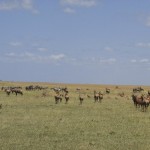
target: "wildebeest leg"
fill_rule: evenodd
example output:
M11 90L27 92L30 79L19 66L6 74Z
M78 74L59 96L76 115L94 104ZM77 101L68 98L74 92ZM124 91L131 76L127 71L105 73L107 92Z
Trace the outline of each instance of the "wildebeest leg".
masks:
M66 100L65 104L67 104L69 99L68 97L65 98Z
M17 94L17 90L15 93L17 97L18 92Z
M60 102L62 102L62 97L59 98Z
M56 95L55 97L55 104L57 104L59 100L59 99Z
M82 105L82 100L80 100L80 105Z
M65 104L67 104L68 103L68 99L67 98Z

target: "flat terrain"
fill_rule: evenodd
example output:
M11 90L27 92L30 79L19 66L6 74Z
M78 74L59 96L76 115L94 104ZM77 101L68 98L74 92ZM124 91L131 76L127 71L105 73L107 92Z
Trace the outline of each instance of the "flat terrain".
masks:
M15 86L19 86L23 87L23 96L21 95L16 96L15 94L6 95L4 91L0 90L0 104L2 104L2 108L0 110L0 150L150 150L150 107L146 112L142 112L141 110L134 107L131 97L133 86L109 85L89 85L42 83L0 82L0 87ZM63 99L61 103L55 104L54 96L55 92L50 89L54 87L68 87L70 100L67 105ZM94 103L93 92L94 90L101 91L104 95L103 99L101 103ZM49 88L45 90L25 91L25 87L30 85L39 85L45 87ZM80 92L84 97L83 105L79 105L79 92L75 89L80 88ZM145 94L150 88L147 86L143 86ZM105 88L110 88L110 94L105 94ZM125 95L122 97L118 95L123 91Z

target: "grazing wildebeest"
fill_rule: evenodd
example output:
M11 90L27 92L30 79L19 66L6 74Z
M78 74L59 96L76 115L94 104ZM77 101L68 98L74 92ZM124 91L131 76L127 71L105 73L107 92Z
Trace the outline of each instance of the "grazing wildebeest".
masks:
M82 89L80 88L76 88L77 91L80 91Z
M89 95L86 96L89 98L91 98L91 96Z
M144 89L140 87L136 87L138 88L133 88L133 92L136 93L134 92L139 92L144 91Z
M124 95L124 92L122 92L120 93L117 94L121 97L124 97L125 93Z
M106 88L105 92L106 90L106 94L109 94L110 93L110 89L108 88Z
M11 92L16 94L17 97L18 94L23 95L23 91L19 89L12 89Z

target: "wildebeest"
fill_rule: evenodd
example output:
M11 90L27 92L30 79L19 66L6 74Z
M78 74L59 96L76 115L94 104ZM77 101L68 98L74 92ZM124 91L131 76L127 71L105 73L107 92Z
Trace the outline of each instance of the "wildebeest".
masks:
M23 95L23 91L19 89L12 89L11 92L16 94L17 97L18 94Z
M69 100L69 96L66 92L65 96L65 100L66 100L65 104L67 104Z
M110 93L110 89L108 88L105 89L107 95L108 94Z
M82 105L84 98L84 96L80 94L79 95L80 105Z
M10 95L11 91L10 89L6 89L4 90L8 96Z
M133 92L136 93L134 92L139 92L144 91L144 89L140 87L136 87L138 88L133 88Z
M121 92L117 94L121 97L124 97L125 96L124 92Z
M57 94L54 96L55 100L55 104L59 104L58 103L60 100L60 96L61 95Z
M101 102L103 98L103 95L100 91L99 93L99 102Z
M150 96L150 90L148 90L148 96Z
M146 111L150 103L150 98L148 97L144 97L144 95L138 95L132 94L132 99L136 108L139 107L141 107L142 111Z
M94 98L95 102L99 102L97 101L101 102L103 98L103 94L100 92L96 92L94 89Z
M95 102L97 102L99 98L99 94L94 90L94 98Z

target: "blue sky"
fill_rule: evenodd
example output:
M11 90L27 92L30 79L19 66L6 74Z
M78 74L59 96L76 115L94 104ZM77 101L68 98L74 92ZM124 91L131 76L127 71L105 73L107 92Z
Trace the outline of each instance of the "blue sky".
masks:
M106 84L150 85L150 4L150 0L144 0L140 1L134 0L43 0L0 0L0 80L7 81L23 81L46 82L77 83Z

